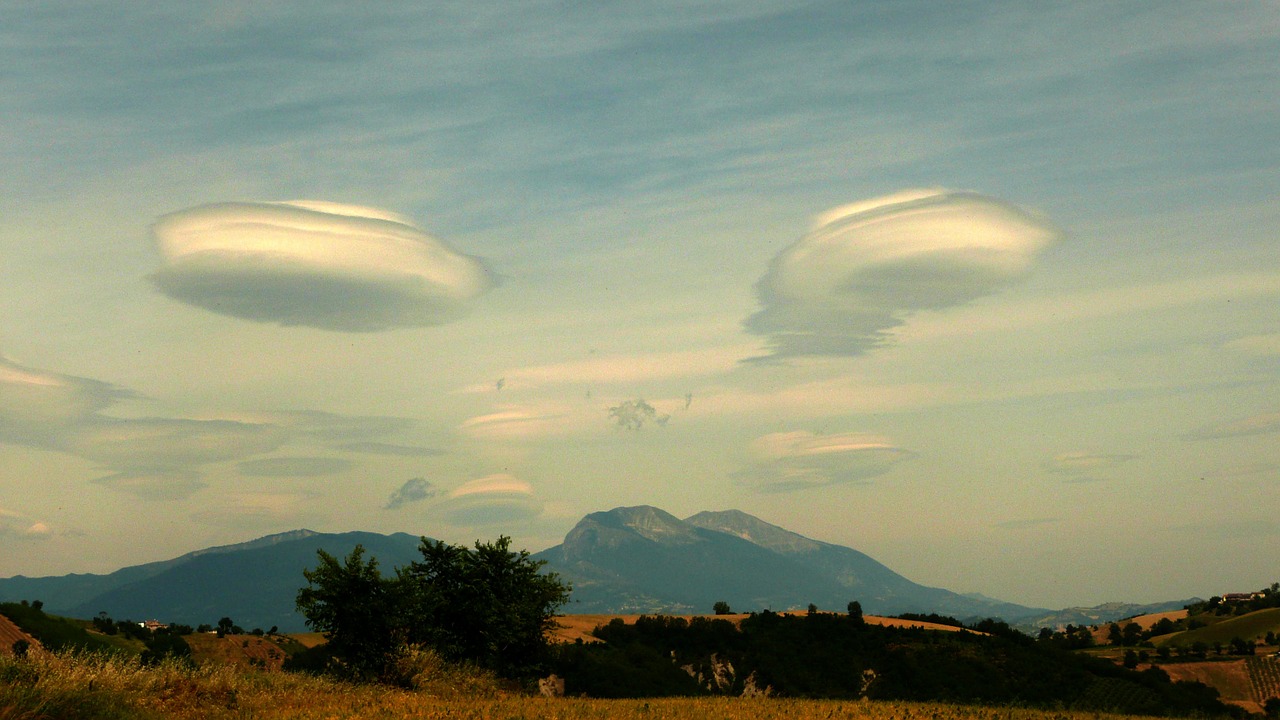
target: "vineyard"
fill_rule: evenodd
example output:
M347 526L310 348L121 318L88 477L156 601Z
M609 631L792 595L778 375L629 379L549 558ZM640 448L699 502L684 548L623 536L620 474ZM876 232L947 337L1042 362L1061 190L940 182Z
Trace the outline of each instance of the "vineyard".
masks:
M1249 658L1246 663L1247 673L1254 692L1255 699L1261 704L1269 698L1280 697L1280 658L1272 657L1260 657Z

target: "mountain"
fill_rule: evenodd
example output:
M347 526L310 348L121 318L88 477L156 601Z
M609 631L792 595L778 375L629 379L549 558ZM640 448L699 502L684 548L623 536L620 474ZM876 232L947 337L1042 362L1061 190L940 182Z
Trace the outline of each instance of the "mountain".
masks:
M1016 618L1015 627L1026 632L1033 633L1044 627L1060 629L1069 624L1079 626L1100 625L1143 615L1180 610L1191 604L1203 601L1199 597L1189 599L1149 604L1135 604L1119 602L1112 602L1090 607L1075 607Z
M588 514L566 536L563 543L533 555L574 585L565 613L707 613L722 599L739 611L798 609L813 603L823 610L843 611L855 599L868 614L937 613L963 619L998 617L1032 633L1040 628L1100 623L1144 613L1180 608L1189 601L1147 605L1112 604L1054 612L916 584L858 550L811 539L738 511L701 512L683 520L655 507L638 506ZM57 577L0 579L0 601L42 600L48 612L86 619L103 612L117 619L154 619L193 626L229 617L241 627L301 631L306 625L294 609L297 590L306 584L301 571L316 566L318 548L342 558L361 543L386 573L419 559L419 537L402 533L387 535L363 532L324 534L300 529L239 544L207 548L169 560L128 567L106 575L79 574Z
M966 618L981 616L1018 617L1048 611L926 587L908 580L859 551L806 538L736 510L700 513L683 520L655 507L639 506L589 514L570 531L562 544L534 555L574 585L569 613L707 613L721 599L740 611L803 608L812 603L827 610L844 610L850 600L858 600L868 614L935 613Z
M277 627L284 632L305 630L304 619L294 610L297 590L306 584L301 571L317 566L316 551L322 549L337 557L345 557L358 543L364 546L371 557L377 558L384 572L422 558L417 550L421 538L403 533L388 535L360 532L325 534L301 530L259 538L250 542L199 550L174 559L125 568L107 575L71 575L59 577L0 579L0 600L41 599L49 613L89 619L102 611L117 619L159 619L166 622L192 625L216 623L220 617L231 617L236 624L249 629Z

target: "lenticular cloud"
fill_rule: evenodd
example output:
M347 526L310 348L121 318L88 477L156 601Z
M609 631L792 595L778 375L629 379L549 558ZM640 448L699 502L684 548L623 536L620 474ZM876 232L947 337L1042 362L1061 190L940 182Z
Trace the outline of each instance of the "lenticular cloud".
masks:
M937 190L904 192L834 209L820 216L810 232L774 258L766 275L756 285L763 309L745 321L746 330L769 338L773 358L809 355L859 355L882 343L888 331L901 324L912 312L950 308L998 291L1027 275L1036 253L1058 234L1044 221L1017 207L978 194Z
M355 332L438 325L465 315L466 303L493 286L492 277L477 259L458 253L403 218L381 210L332 203L298 202L231 202L200 206L160 217L151 229L163 257L163 266L151 279L166 296L216 313L256 321Z

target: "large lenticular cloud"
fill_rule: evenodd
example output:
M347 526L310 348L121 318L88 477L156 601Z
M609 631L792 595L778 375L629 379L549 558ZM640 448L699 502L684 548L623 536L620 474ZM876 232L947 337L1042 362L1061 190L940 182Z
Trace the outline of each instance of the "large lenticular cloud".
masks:
M151 277L159 289L171 298L218 313L249 320L354 332L437 325L463 316L467 302L493 286L492 277L477 259L458 253L403 218L381 210L330 203L298 202L230 202L200 206L160 217L151 229L164 259L162 268Z
M749 332L768 337L773 358L809 355L859 355L882 343L888 331L899 325L913 312L956 306L997 291L1021 279L1028 272L1036 253L1058 234L1042 220L1014 206L978 194L940 190L908 191L834 209L820 216L810 232L776 256L756 288L763 308L744 323Z

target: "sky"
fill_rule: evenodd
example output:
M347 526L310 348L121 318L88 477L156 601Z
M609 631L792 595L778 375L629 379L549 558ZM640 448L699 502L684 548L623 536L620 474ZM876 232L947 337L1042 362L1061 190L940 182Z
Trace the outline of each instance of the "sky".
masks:
M1273 2L545 2L512 3L74 2L0 5L0 551L0 577L98 573L286 530L406 532L464 544L505 534L532 552L557 544L586 513L651 504L679 516L734 507L814 539L855 547L918 583L1043 607L1162 601L1256 589L1280 579L1280 6Z

